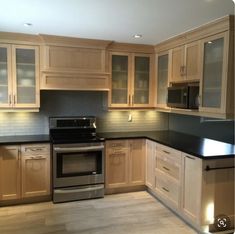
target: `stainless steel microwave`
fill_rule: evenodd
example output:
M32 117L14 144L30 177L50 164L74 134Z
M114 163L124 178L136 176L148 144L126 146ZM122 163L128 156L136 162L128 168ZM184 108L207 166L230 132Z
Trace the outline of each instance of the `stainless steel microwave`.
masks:
M183 85L168 87L167 104L167 106L175 108L194 109L198 109L199 105L199 99L198 101L199 95L199 86L197 85L190 85L186 84L188 85Z

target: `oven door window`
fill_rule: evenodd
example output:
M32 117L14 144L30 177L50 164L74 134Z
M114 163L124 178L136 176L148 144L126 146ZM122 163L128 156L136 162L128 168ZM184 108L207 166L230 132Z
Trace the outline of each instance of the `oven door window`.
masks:
M102 151L92 151L88 152L67 153L58 153L57 156L57 177L63 177L82 176L89 175L102 174Z

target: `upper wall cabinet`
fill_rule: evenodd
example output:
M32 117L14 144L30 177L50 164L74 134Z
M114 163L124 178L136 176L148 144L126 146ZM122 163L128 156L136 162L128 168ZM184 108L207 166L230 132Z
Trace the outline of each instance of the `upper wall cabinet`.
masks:
M109 90L109 75L107 71L106 61L107 57L106 48L111 41L91 40L87 39L71 38L53 36L45 35L41 35L42 39L45 43L42 47L41 68L42 72L42 76L40 88L45 89L72 90Z
M171 50L170 71L170 82L185 82L198 80L199 82L199 75L200 47L200 43L201 42L197 41L185 45L177 47Z
M156 63L157 75L157 87L156 91L157 95L155 96L157 97L156 106L161 108L165 108L167 104L167 89L168 85L169 69L169 52L163 52L158 54L157 55Z
M153 107L153 63L154 57L150 54L135 53L115 52L111 52L110 55L111 81L111 90L109 94L109 107L114 108L138 108Z
M233 83L234 77L231 76L231 71L228 65L229 55L233 50L229 51L229 32L219 34L203 39L202 42L203 50L202 67L201 72L201 76L200 99L201 97L200 109L201 111L219 113L230 113L233 111L231 106L233 101Z
M0 44L0 108L3 110L10 110L19 109L36 110L40 107L39 93L39 46L20 45L4 44Z
M175 113L220 118L234 118L234 16L226 16L226 17L219 19L193 30L170 39L156 46L155 51L157 55L157 102L156 107L166 107L166 103L167 85L178 85L178 83L186 83L199 82L200 89L199 100L199 110L192 110L190 111L177 108L167 108L167 111Z

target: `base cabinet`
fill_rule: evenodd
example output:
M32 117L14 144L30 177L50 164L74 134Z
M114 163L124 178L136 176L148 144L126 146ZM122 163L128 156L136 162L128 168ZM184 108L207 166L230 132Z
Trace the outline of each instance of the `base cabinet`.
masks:
M26 145L0 146L0 201L11 200L17 200L32 197L38 197L50 194L50 144L28 144Z
M234 217L235 212L234 205L234 199L235 195L234 188L234 158L212 159L204 160L196 157L159 144L156 147L155 157L156 161L154 161L152 146L154 142L147 141L146 170L146 185L151 192L167 206L174 211L194 227L201 233L217 232L221 230L217 225L217 221L222 215L226 217L226 226L223 230L230 231L234 229Z
M114 140L106 141L106 175L105 184L106 188L119 188L136 186L145 184L145 140L141 139L135 140Z
M146 142L146 183L145 181L146 186L152 189L154 188L155 184L155 176L154 176L156 165L156 146L157 144L155 142L148 140Z
M21 193L19 192L21 191L20 186L20 167L19 150L19 146L15 145L11 145L13 146L1 146L0 149L0 200L7 200L16 199L20 198Z
M50 194L50 156L49 158L50 152L49 145L21 145L21 160L22 164L21 168L22 176L22 198L30 197L48 195Z

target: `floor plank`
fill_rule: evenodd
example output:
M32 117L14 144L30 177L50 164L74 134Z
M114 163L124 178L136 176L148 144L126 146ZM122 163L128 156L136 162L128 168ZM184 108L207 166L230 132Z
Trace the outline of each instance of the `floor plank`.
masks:
M49 202L0 208L0 234L73 234L77 233L82 234L158 234L166 234L170 233L179 234L193 234L197 233L186 224L168 209L146 192L138 192L105 196L105 198L57 204Z

